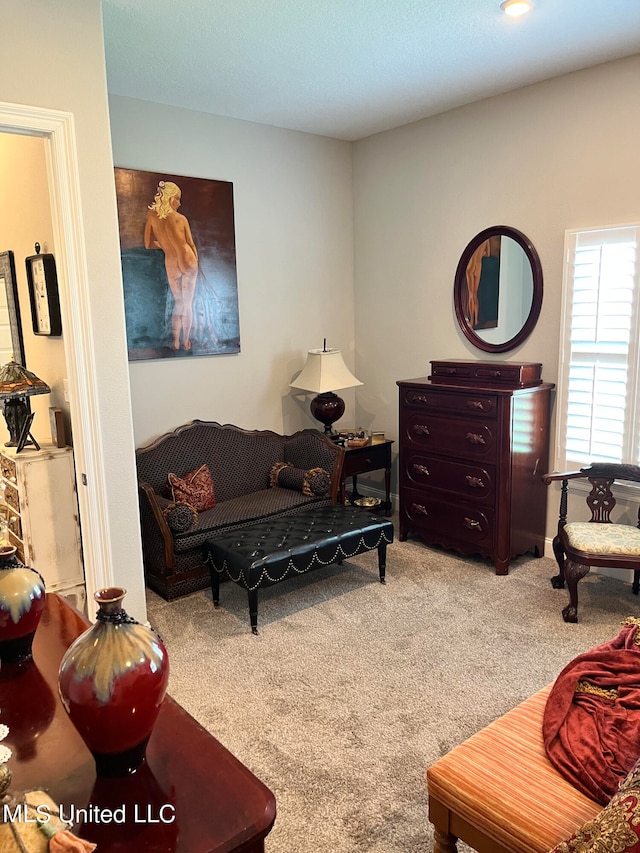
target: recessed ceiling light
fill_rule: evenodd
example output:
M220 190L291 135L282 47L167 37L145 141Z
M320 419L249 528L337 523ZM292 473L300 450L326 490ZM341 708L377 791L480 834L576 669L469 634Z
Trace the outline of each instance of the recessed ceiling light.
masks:
M520 16L530 11L532 5L530 0L505 0L501 4L501 8L507 15L515 17Z

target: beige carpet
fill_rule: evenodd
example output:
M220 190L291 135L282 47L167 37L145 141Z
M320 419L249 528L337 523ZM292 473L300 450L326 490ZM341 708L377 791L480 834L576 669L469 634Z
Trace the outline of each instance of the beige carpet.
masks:
M250 633L246 592L229 582L221 586L221 608L214 612L210 592L204 591L170 603L148 592L149 619L167 643L171 665L170 692L183 706L275 792L279 816L266 844L268 853L422 853L432 850L432 832L427 816L425 769L449 749L550 681L576 655L617 634L624 616L638 614L638 600L624 581L591 574L580 583L580 624L567 626L560 617L568 592L552 589L549 579L557 570L551 559L520 558L506 576L497 577L487 561L463 559L412 540L388 548L387 585L379 584L376 553L363 554L340 566L327 567L260 592L259 637Z

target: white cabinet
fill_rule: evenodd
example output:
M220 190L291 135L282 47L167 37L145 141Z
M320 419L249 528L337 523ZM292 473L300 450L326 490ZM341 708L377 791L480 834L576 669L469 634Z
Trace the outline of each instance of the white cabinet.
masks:
M60 448L43 444L40 450L26 448L18 454L13 447L0 447L0 515L5 516L8 526L6 537L17 549L17 557L27 565L35 568L43 577L48 592L57 592L69 598L77 609L84 611L86 594L82 557L73 452L71 447Z

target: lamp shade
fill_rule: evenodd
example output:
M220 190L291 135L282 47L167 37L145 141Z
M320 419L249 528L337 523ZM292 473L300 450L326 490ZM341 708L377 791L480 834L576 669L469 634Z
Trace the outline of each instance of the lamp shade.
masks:
M0 398L12 398L29 396L46 393L50 393L51 389L44 381L40 379L33 373L21 365L14 361L10 361L1 368L0 373Z
M313 349L308 351L307 360L303 369L299 375L289 386L320 394L341 389L354 387L364 384L350 372L345 364L340 349Z

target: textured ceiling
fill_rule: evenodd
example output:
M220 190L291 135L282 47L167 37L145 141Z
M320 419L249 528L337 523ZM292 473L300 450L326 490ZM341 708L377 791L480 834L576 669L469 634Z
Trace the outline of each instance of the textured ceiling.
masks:
M102 0L108 84L110 93L302 131L353 140L544 79L640 52L640 0L533 0L533 11L516 20L503 15L498 0Z

